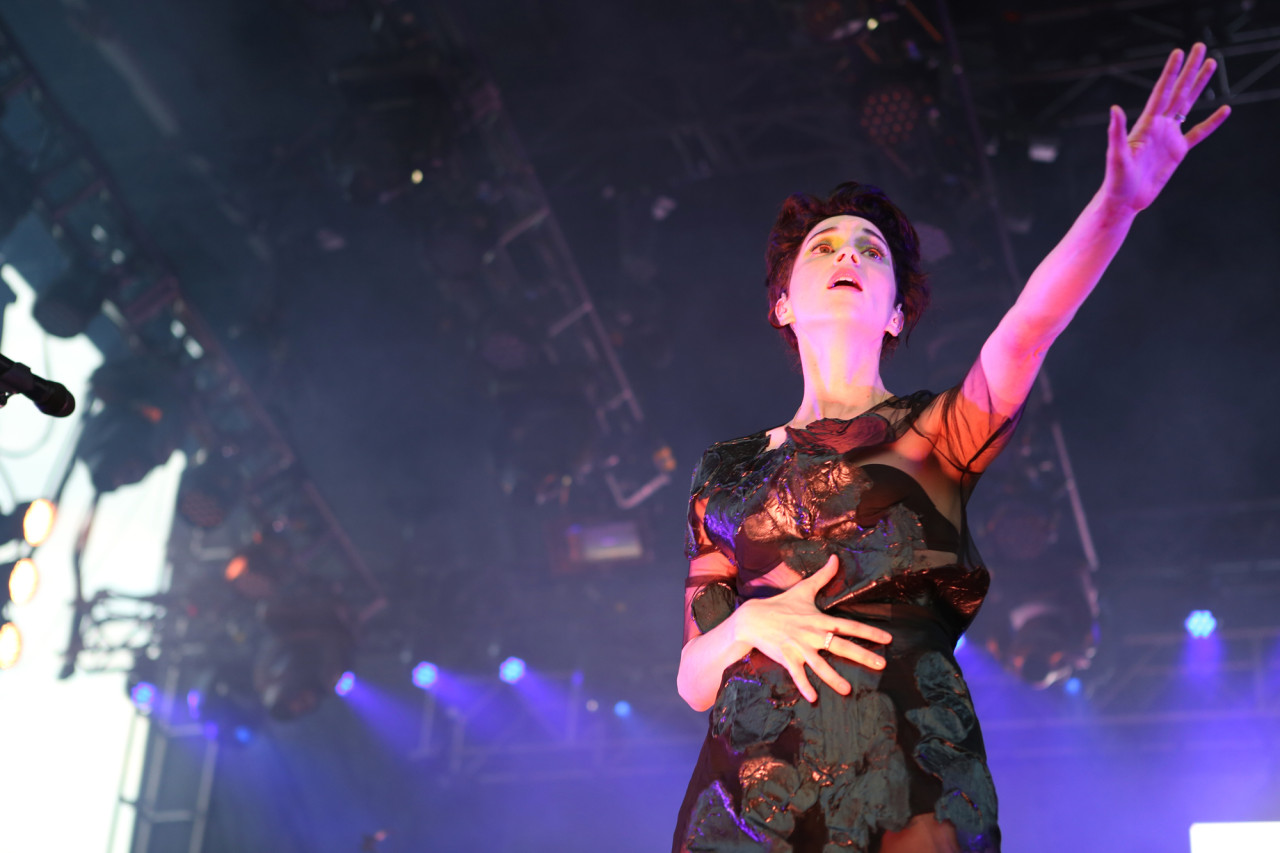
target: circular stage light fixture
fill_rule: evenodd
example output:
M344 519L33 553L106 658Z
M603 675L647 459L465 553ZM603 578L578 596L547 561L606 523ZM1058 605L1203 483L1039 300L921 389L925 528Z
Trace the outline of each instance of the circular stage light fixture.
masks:
M1218 623L1210 610L1193 610L1184 621L1184 627L1190 636L1197 639L1207 638L1215 632Z
M177 510L181 516L194 526L206 529L214 529L222 524L239 503L243 489L243 479L234 462L220 456L210 456L183 471L178 490Z
M14 623L4 620L0 625L0 670L6 670L12 668L20 659L22 651L22 640L21 633Z
M24 538L28 545L35 547L42 545L48 538L52 531L56 517L56 508L52 501L42 498L31 502L24 511L22 525Z
M345 671L339 678L334 688L335 693L339 696L346 696L354 688L356 681L355 675L349 671Z
M522 659L513 656L507 658L500 664L499 671L499 676L501 680L509 684L514 684L520 681L526 675L526 664Z
M21 537L30 547L37 547L46 541L51 532L56 514L54 504L46 499L38 499L31 502L17 505L12 512L6 515L0 515L0 542L14 541Z
M433 688L439 679L439 671L437 665L424 661L417 664L414 668L412 674L412 679L415 686L425 690L429 690Z
M155 685L147 681L140 681L130 689L130 699L138 710L147 715L152 711L158 690Z
M39 574L34 561L29 558L22 558L9 567L7 583L9 600L18 605L26 604L33 599L39 585Z

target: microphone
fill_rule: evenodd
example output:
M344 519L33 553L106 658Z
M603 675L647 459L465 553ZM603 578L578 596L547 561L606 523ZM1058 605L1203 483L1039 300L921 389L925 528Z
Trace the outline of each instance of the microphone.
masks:
M75 398L62 384L45 379L34 374L26 365L12 361L0 354L0 406L6 397L13 393L19 393L31 400L42 413L54 417L66 417L75 411Z

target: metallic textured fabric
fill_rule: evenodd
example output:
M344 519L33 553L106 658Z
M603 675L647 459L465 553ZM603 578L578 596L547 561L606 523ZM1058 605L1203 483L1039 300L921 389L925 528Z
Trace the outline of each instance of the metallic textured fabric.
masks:
M767 432L711 446L692 482L687 545L690 559L719 550L729 559L737 575L692 579L691 616L700 632L712 630L744 599L776 594L780 588L760 580L783 563L797 580L818 570L832 553L839 557L840 571L814 601L822 610L880 626L895 637L889 646L870 646L886 656L886 670L875 672L824 652L827 659L854 687L849 697L838 694L814 677L818 702L805 701L784 668L757 651L727 668L710 719L708 739L691 780L674 841L676 851L868 851L886 831L901 830L914 815L931 814L953 826L963 851L999 850L996 799L968 689L952 656L954 643L980 607L990 579L970 543L963 521L944 517L920 481L887 461L886 447L901 438L935 397L921 392L849 421L828 419L789 433L784 444L770 450ZM939 476L928 482L933 494L963 486ZM990 452L991 438L978 433L970 443ZM1010 424L981 427L1006 436Z

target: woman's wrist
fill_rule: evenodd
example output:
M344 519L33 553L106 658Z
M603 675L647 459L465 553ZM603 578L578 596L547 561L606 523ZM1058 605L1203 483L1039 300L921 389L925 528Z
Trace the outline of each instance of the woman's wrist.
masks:
M1089 206L1095 209L1104 227L1113 227L1117 226L1127 228L1142 209L1134 206L1130 200L1121 197L1113 192L1104 180L1103 185L1099 188Z
M739 654L734 655L735 658L744 656L756 647L756 637L754 620L758 606L758 600L748 599L740 604L726 621L731 623L731 638L736 650L741 649Z

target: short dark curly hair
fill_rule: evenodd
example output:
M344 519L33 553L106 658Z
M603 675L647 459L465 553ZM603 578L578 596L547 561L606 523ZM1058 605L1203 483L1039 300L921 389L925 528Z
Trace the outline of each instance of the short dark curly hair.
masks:
M790 325L780 325L775 315L775 307L779 298L787 292L797 254L807 235L821 220L840 215L860 216L873 223L885 236L893 262L898 301L904 314L904 326L899 336L885 335L882 345L882 357L892 353L899 341L907 339L930 302L928 278L920 266L919 240L915 229L902 211L877 187L850 181L838 184L825 200L806 194L793 194L786 199L769 234L766 256L769 321L780 333L792 352L799 352L796 336Z

